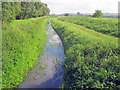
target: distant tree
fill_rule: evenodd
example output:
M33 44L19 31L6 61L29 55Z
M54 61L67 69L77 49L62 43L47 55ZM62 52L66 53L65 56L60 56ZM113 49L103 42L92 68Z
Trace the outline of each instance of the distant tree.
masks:
M80 12L77 12L78 17L80 14Z
M69 16L69 13L65 13L64 17L65 16Z
M98 18L103 17L103 14L101 10L95 10L95 13L91 16L93 17L97 17Z

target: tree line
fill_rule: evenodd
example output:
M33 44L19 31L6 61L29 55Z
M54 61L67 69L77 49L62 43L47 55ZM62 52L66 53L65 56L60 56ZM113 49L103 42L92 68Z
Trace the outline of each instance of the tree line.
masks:
M102 18L103 16L103 15L102 11L97 9L97 10L94 11L96 12L92 14L94 15L85 15L87 16L99 18ZM77 12L76 16L85 16L83 15L79 12ZM70 16L70 14L69 13L65 13L64 16Z
M26 19L34 17L34 18L37 17L43 16L47 15L50 11L48 7L46 6L48 5L40 2L2 2L2 22L4 23L5 22L9 23L11 20L20 19Z

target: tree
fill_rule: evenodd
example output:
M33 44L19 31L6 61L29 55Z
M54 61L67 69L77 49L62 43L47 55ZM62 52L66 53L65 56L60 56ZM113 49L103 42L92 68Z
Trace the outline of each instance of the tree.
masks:
M20 4L22 3L18 2L17 3L15 2L2 2L2 15L3 13L2 18L2 23L6 22L7 23L8 23L12 20L16 19L16 17L19 13L21 9L21 5Z
M78 17L80 14L80 12L77 12Z
M64 16L69 16L68 12L67 14L66 12Z
M18 19L16 20L21 19L27 19L33 17L43 16L47 15L50 11L48 7L47 8L47 4L44 4L40 2L2 2L2 15L3 13L2 17L3 15L2 19L2 23L10 23L12 19L13 20Z
M98 18L103 17L103 15L102 11L97 9L96 11L95 9L95 13L91 16L93 17L97 17Z

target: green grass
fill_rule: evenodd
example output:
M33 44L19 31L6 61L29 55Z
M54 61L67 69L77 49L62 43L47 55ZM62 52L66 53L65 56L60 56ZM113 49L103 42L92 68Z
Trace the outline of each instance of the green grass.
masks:
M72 16L74 17L59 17L60 20L69 22L79 25L81 25L89 29L94 30L98 32L100 32L104 34L106 34L112 36L119 37L120 35L118 32L118 19L108 18L97 18L83 17L76 17Z
M114 88L119 86L120 84L120 61L118 58L119 53L118 44L118 38L112 37L114 36L105 35L101 33L96 32L93 30L88 29L82 26L71 23L70 23L56 19L55 17L52 21L52 25L55 31L57 32L61 39L63 43L65 52L65 59L64 76L64 80L63 87L68 88L93 88L107 88L109 87Z
M1 90L2 82L2 28L0 24L0 88ZM1 25L1 21L0 23Z
M21 20L15 20L9 25L3 25L2 38L2 88L11 88L15 87L20 84L23 80L24 78L27 74L30 69L30 68L34 66L41 52L44 48L46 44L46 40L47 40L45 28L47 23L50 18L46 17L41 17L41 18Z

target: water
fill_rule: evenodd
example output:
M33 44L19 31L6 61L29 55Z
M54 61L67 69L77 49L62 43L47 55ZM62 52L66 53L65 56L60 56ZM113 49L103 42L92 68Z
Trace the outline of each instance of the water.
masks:
M37 62L36 67L32 68L29 73L27 77L24 80L18 87L19 88L60 88L62 86L63 78L63 66L62 68L64 61L65 56L64 53L64 48L60 39L56 32L54 31L51 25L51 24L50 20L47 27L47 32L46 30L48 40L46 44L46 46L44 50L44 52L39 58ZM41 70L41 66L39 65L42 61L42 68Z

